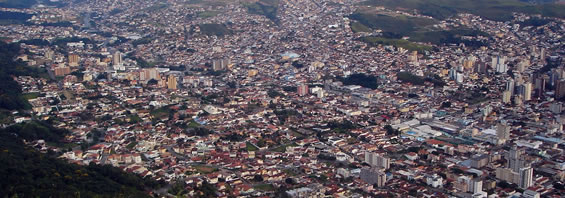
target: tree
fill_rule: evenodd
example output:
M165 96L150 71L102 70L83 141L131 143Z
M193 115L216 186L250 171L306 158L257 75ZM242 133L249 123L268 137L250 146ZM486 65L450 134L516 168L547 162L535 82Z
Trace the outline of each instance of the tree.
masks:
M559 182L555 182L553 185L554 188L558 190L565 190L565 186L564 184Z
M507 182L505 181L501 181L497 183L497 186L504 189L505 188L509 188L510 186L511 185Z
M338 79L344 83L344 85L358 85L366 88L375 89L378 87L378 79L374 76L369 75L361 73L357 73L359 74L354 74L345 78Z
M401 72L397 73L397 79L403 82L407 82L411 83L415 85L424 85L424 79L420 76L415 75L409 72Z
M291 178L286 178L285 181L285 183L292 185L295 184L294 180Z
M260 147L265 147L266 145L266 143L264 139L261 139L257 142L257 146Z
M154 79L152 79L148 81L147 84L150 85L157 85L158 83L158 81Z
M393 129L391 125L385 125L384 129L386 130L386 135L392 136L396 136L400 135L400 131L396 129Z
M442 102L441 107L442 108L447 108L451 107L451 102Z
M262 182L264 180L262 176L260 175L255 175L253 179L253 181L258 182Z

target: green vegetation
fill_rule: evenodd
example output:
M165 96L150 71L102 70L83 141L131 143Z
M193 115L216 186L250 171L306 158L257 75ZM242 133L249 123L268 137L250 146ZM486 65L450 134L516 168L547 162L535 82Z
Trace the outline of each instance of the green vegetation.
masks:
M263 15L272 21L278 24L279 20L277 17L278 5L278 0L262 0L254 3L248 3L243 5L247 8L248 13L252 14Z
M203 137L204 136L208 136L210 134L214 133L214 132L208 129L201 127L196 127L198 128L193 128L189 130L187 134L193 136L199 136Z
M191 5L197 5L205 7L207 6L214 7L220 6L224 6L228 4L233 2L234 1L224 0L186 0L188 1L184 1L183 3Z
M44 0L36 0L37 2L47 6L52 7L60 8L64 7L68 5L68 3L64 1L60 1ZM76 1L78 0L74 0Z
M433 83L435 87L441 87L446 85L446 84L440 76L436 74L427 74L424 80L428 82L429 82Z
M15 140L14 136L7 137L9 134L2 134L2 138L0 141L0 147L2 151L0 154L0 172L4 178L1 182L0 194L11 197L16 195L20 197L37 197L41 196L54 197L65 197L71 195L90 197L95 196L104 196L113 197L127 195L133 197L150 197L143 192L146 188L156 184L148 179L144 180L138 176L131 174L127 174L118 169L109 165L103 166L96 165L82 166L67 163L61 160L41 154L33 149L26 149L20 141Z
M423 77L415 75L409 72L400 72L398 73L397 74L397 79L403 82L412 83L410 84L419 85L424 85L424 81L425 82Z
M254 186L253 187L253 188L259 191L274 191L275 189L275 187L271 184L258 184Z
M475 36L490 37L487 33L477 30L467 29L462 28L458 29L437 31L433 31L415 32L408 34L408 35L412 41L430 43L438 45L443 44L458 44L462 43L469 47L477 48L482 46L486 46L486 44L480 41L463 39L460 37L466 36L477 37Z
M142 10L141 12L152 12L167 8L169 5L165 3L158 3L154 5L153 5Z
M476 104L484 102L488 100L488 99L485 94L482 93L482 90L478 89L469 89L460 92L456 92L456 93L452 95L453 98L459 101L468 103L474 105L472 104Z
M204 181L201 186L192 185L192 187L195 191L197 196L194 196L195 197L202 198L210 198L217 197L217 191L218 191L214 185L210 184L206 181ZM187 185L183 182L179 181L173 185L171 185L171 188L167 192L176 197L194 197L192 196L189 196L186 186Z
M188 125L189 128L197 128L201 126L201 125L193 120L191 120Z
M57 143L64 138L64 136L70 133L69 131L61 129L56 128L44 122L33 121L29 122L12 125L4 130L17 133L18 137L27 141L31 141L39 139L43 139L47 142Z
M366 88L375 89L378 87L378 81L376 77L369 75L367 75L362 73L358 73L349 76L345 78L340 77L338 80L342 81L344 85L358 85Z
M285 92L295 92L297 91L297 87L293 86L284 86L282 87Z
M278 97L282 97L285 95L273 89L270 89L267 93L269 97L273 98Z
M129 143L126 147L126 148L131 149L133 149L137 144L138 143L134 141L134 142Z
M28 19L30 19L33 15L34 14L29 14L18 12L0 11L0 25L19 24L26 24Z
M431 46L418 44L411 42L407 40L399 39L391 39L380 37L376 37L370 36L368 37L362 37L360 40L374 46L381 45L390 45L403 48L407 50L413 51L417 51L420 53L424 53L425 51L429 51L433 48Z
M400 16L393 16L377 14L362 13L356 12L348 17L355 20L369 28L382 30L384 32L389 32L397 34L404 35L437 23L435 20L424 18L410 17L402 15Z
M409 72L400 72L396 74L398 79L399 80L403 82L411 83L415 85L424 85L424 82L429 82L434 84L434 86L444 86L445 82L437 75L428 74L426 77L418 76L413 74Z
M129 56L127 57L135 61L136 61L137 65L142 68L150 68L154 67L158 64L160 63L156 62L149 62L145 60L142 58L138 58L134 56Z
M138 114L133 114L129 115L129 123L133 124L142 122L143 121L139 116Z
M275 110L274 112L277 117L281 123L282 123L286 122L289 117L293 116L297 116L300 114L294 109L287 109L283 110Z
M259 150L257 147L252 144L248 142L246 142L246 150L249 151L255 151Z
M165 106L160 108L152 110L150 113L150 115L157 119L161 119L167 117L173 113L173 110L170 109L169 106Z
M29 8L38 2L36 1L38 0L0 0L0 7L5 8Z
M22 95L23 98L27 100L38 98L40 95L41 94L37 92L33 92L31 93L26 93Z
M298 132L293 130L292 133L293 135L300 139L300 138L304 138L305 136L302 134Z
M26 98L21 95L22 94L20 85L11 77L11 75L18 76L23 76L44 77L48 75L45 70L40 68L27 66L26 64L20 61L13 61L20 51L19 44L15 43L11 44L7 44L3 42L0 42L0 110L7 110L30 109L31 107Z
M529 19L519 23L522 26L532 26L537 27L542 26L547 24L552 20L537 17L533 17Z
M368 27L359 22L354 22L351 24L351 28L354 33L361 32L371 32L372 30Z
M195 168L197 172L201 174L207 174L215 172L219 171L218 170L217 168L209 167L211 166L201 165L197 165L193 166L194 170Z
M347 133L351 130L354 129L359 128L359 126L348 120L343 120L342 122L338 122L334 121L328 122L327 126L332 129L333 132L340 133Z
M109 15L115 15L120 13L124 11L125 10L123 10L119 8L116 8L112 9L109 13Z
M123 172L119 169L108 165L102 166L93 164L86 166L81 166L74 164L69 164L49 153L43 154L26 146L21 139L29 140L44 139L52 145L64 145L61 139L68 131L55 128L46 123L30 122L30 123L14 125L4 129L0 129L0 174L4 177L0 183L0 194L9 197L66 197L71 196L98 197L117 197L126 195L130 197L149 197L144 191L153 188L157 188L160 184L148 178L143 179L134 174Z
M132 45L135 47L137 47L139 45L151 43L151 42L153 39L149 37L146 37L132 41Z
M292 144L287 144L279 146L280 147L276 147L272 149L271 150L271 151L276 152L286 152L286 148L290 146L294 146L292 147L299 146L295 143L290 143Z
M81 41L86 44L90 44L94 43L94 42L87 38L71 37L66 37L64 38L57 38L51 42L52 45L56 45L60 47L66 47L67 43L75 42L79 42Z
M189 4L200 4L204 2L203 0L187 0L189 1L185 1L184 3Z
M248 136L238 134L236 133L230 133L229 135L223 136L220 138L223 140L228 140L234 142L239 142L244 141L247 137Z
M63 21L59 22L47 23L47 22L39 24L37 25L48 27L46 26L57 27L75 27L71 22L67 21Z
M442 0L369 0L363 3L366 5L383 6L392 9L412 10L416 9L422 14L441 20L460 13L467 12L493 20L502 21L508 20L512 18L512 12L522 12L528 14L540 14L549 17L565 17L565 5L551 3L534 5L518 0Z
M200 32L205 35L211 36L214 35L219 36L223 36L227 35L232 34L232 31L229 29L223 24L199 24Z
M201 12L196 15L199 17L204 18L208 18L216 16L221 12L217 11L203 11L205 12Z
M53 127L48 122L31 121L31 122L16 124L0 130L0 173L3 178L0 182L0 194L6 197L76 197L80 196L87 197L150 197L144 192L153 188L158 188L161 184L149 178L142 178L137 175L123 172L119 169L109 165L103 166L92 164L85 166L70 164L55 157L51 151L45 155L25 145L23 140L29 142L41 139L45 140L47 144L69 149L70 144L63 142L63 138L69 131ZM0 41L0 94L0 107L1 111L10 110L21 110L28 107L25 103L25 98L22 94L19 85L8 75L26 75L39 76L36 71L27 69L21 62L14 62L13 59L20 50L18 44L6 44Z
M271 149L271 151L276 152L286 152L286 148L287 146L285 145L284 145Z
M30 39L26 40L22 40L18 42L20 43L23 43L29 45L43 46L47 46L50 45L50 42L46 40L40 39Z
M336 157L332 154L325 153L321 153L317 155L317 158L322 160L331 161L335 161L336 159Z
M397 16L393 16L359 12L348 16L356 21L351 26L353 32L368 32L367 28L378 29L383 31L380 37L365 37L360 40L373 45L377 44L388 45L392 45L396 47L401 47L409 50L423 52L432 49L429 46L416 44L409 41L418 42L431 43L436 45L447 44L458 44L462 43L468 46L476 48L487 45L480 41L474 40L462 39L463 35L473 37L479 36L488 37L488 34L480 31L464 28L460 28L449 30L435 30L430 26L437 23L435 20L424 18L410 17L401 15ZM405 36L409 38L408 40L400 39Z
M384 129L386 130L386 135L391 136L397 136L401 134L401 132L397 129L393 129L391 125L385 125Z

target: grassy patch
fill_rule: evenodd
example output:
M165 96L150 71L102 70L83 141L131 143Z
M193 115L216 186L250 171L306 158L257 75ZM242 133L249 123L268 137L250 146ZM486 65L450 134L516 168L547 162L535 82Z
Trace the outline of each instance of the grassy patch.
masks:
M199 4L203 3L203 0L188 0L190 1L185 1L186 4Z
M253 189L260 191L274 191L275 189L275 187L271 184L258 184L252 187L255 188Z
M286 152L286 145L281 145L283 146L276 147L272 149L271 150L275 152Z
M151 111L150 114L152 116L155 118L159 119L167 117L172 113L172 110L167 106L165 106Z
M298 175L296 172L290 169L284 169L283 172L284 172L288 175L293 177Z
M189 128L197 128L201 126L201 125L193 120L192 119L188 125Z
M372 37L364 37L360 39L362 41L374 46L379 45L391 45L397 47L401 47L407 50L414 51L418 51L419 53L423 53L424 51L428 51L432 49L432 47L430 46L417 44L409 41L408 40L398 39L391 39L380 37L374 37L370 36Z
M156 4L142 10L142 12L152 12L167 8L170 5L162 3L157 3L159 4Z
M138 114L131 114L129 117L129 123L133 124L138 123L143 121L139 116Z
M278 23L277 13L278 9L278 0L263 0L253 3L247 3L243 5L246 7L249 14L253 14L262 15L266 17L272 21L276 23Z
M219 13L219 11L206 11L198 13L198 17L204 18L208 18L217 16Z
M28 93L22 94L22 97L27 100L29 100L37 98L40 96L40 93L36 92L30 92L32 93Z
M205 35L211 36L214 35L219 36L223 36L227 35L232 34L232 31L222 24L199 24L200 32Z
M353 22L351 25L351 27L352 31L356 33L359 32L371 32L372 30L368 27L359 22Z
M207 174L215 172L219 171L218 170L217 168L209 167L211 166L201 165L196 165L192 167L195 168L198 173L203 174Z
M296 137L297 138L303 138L304 136L304 135L296 131L292 131L292 135Z
M248 142L246 142L246 147L247 151L255 151L260 150L252 144Z
M126 147L126 148L131 149L133 149L137 144L138 143L134 141L134 142L129 143Z
M233 3L233 1L225 0L188 0L190 1L186 1L183 3L190 5L211 6L224 6L230 3Z

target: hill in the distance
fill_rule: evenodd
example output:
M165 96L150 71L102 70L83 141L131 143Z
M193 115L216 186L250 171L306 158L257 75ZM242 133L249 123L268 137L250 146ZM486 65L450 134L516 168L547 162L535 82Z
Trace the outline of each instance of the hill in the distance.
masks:
M37 3L37 0L0 0L0 7L9 8L28 8L32 6Z
M475 14L491 20L502 21L512 19L512 12L521 12L527 14L540 14L543 16L565 18L565 5L552 3L533 4L518 0L369 0L363 3L365 5L381 6L397 10L404 10L408 11L413 10L418 10L421 14L433 17L441 20L463 12Z

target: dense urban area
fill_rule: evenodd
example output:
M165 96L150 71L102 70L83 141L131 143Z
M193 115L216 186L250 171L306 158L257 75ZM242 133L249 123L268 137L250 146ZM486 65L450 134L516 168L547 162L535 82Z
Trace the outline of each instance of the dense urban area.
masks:
M565 1L476 0L397 0L47 0L0 0L0 175L0 194L7 197L453 197L477 198L516 197L565 197L565 115Z

